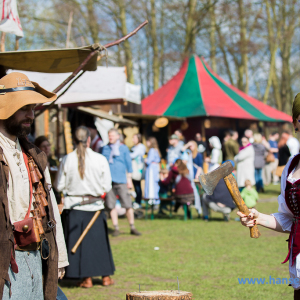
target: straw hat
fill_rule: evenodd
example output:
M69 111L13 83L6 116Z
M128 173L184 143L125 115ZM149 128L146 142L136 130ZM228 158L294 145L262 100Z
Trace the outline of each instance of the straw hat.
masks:
M31 82L26 75L18 72L13 72L5 76L0 79L0 119L6 119L13 115L17 110L26 105L33 104L40 104L55 100L57 97L57 95L44 89L34 82Z

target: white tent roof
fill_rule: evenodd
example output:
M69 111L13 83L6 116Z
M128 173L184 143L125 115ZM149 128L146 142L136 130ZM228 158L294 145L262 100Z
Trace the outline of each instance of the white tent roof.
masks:
M68 90L68 91L57 100L55 104L67 105L65 106L84 105L92 104L89 102L94 102L107 100L112 102L117 101L127 101L139 104L141 103L140 90L140 86L134 85L126 82L126 74L125 67L97 67L97 70L93 72L86 71ZM45 73L25 71L19 71L27 75L30 80L36 82L45 89L52 91L64 81L71 73ZM62 90L57 94L60 95L65 90ZM14 71L10 70L9 72L19 72L15 70Z

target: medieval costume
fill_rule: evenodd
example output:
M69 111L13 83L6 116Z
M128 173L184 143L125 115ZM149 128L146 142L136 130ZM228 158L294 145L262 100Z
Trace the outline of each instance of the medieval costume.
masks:
M241 147L239 152L234 158L234 159L236 163L237 175L236 174L238 187L241 188L245 186L245 180L250 180L251 184L251 185L255 185L255 178L254 176L255 172L254 165L254 161L255 155L253 146L249 143L248 145Z
M159 177L160 165L159 167L160 157L158 152L155 148L151 148L148 153L146 163L145 184L145 190L144 195L145 199L149 199L152 203L150 204L155 204L155 205L160 203L159 196Z
M209 162L209 172L214 170L218 168L222 163L223 159L222 149L222 145L219 138L216 136L211 136L213 137L209 138L209 143L212 149Z
M96 152L99 153L101 148L102 148L104 144L102 140L98 134L97 133L91 142L91 149Z
M65 194L63 220L64 230L69 257L70 265L66 270L66 277L79 279L100 276L107 277L114 274L115 269L108 237L108 232L106 220L106 216L104 212L104 205L101 196L111 190L111 176L108 163L105 157L89 148L85 148L85 154L84 165L85 165L83 178L79 175L77 149L64 157L59 169L55 184L57 189ZM83 240L75 254L71 254L71 250L94 215L98 210L102 210L100 215ZM88 204L82 203L84 201L93 203Z
M278 198L278 205L279 203L278 213L274 213L273 215L281 226L284 231L290 232L289 240L289 251L284 263L289 260L289 264L290 278L300 278L300 256L298 255L300 252L300 226L298 226L298 222L300 219L299 211L300 207L299 197L300 193L300 179L291 178L300 160L300 153L289 160L282 174L281 181L281 193ZM298 284L293 283L293 287L296 289L300 289L300 279Z
M284 169L281 176L281 193L278 198L278 203L279 205L278 212L271 215L263 214L252 208L250 214L247 216L241 212L237 212L243 225L248 227L252 227L256 225L261 225L267 228L280 232L288 232L290 233L288 241L288 253L283 263L289 262L290 282L294 289L294 299L300 299L300 259L299 255L300 251L300 230L299 223L300 217L299 213L300 201L300 154L297 154L289 160ZM299 132L300 128L300 93L298 93L294 99L292 111L293 125L296 132Z
M24 74L15 72L0 79L0 100L1 104L0 113L1 124L0 129L0 175L1 179L0 196L1 205L0 206L0 265L2 276L0 287L0 298L5 299L25 299L40 299L51 300L56 298L57 292L58 269L65 267L68 263L60 217L53 191L51 187L51 182L46 155L26 139L27 132L34 117L33 110L33 104L51 101L56 99L56 95L41 88L38 84L31 82ZM8 126L8 122L13 122L19 129L18 133L13 133L12 126ZM42 205L40 201L41 197L46 204Z

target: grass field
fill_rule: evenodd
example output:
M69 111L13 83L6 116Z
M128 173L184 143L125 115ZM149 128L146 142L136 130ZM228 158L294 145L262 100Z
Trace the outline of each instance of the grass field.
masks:
M232 212L230 222L224 222L220 214L212 213L212 220L208 222L196 218L185 222L182 220L183 210L179 211L180 218L169 219L141 220L136 220L136 227L144 234L140 237L133 237L129 235L129 229L125 219L120 220L120 229L122 233L118 238L110 238L116 269L114 277L115 285L110 287L102 287L100 279L94 278L94 288L84 290L76 287L74 282L64 280L59 284L69 299L106 299L126 299L126 292L138 291L138 285L141 284L141 290L166 290L177 289L177 275L179 278L181 290L192 292L195 299L293 299L293 289L285 284L243 285L238 283L238 278L244 277L265 278L289 278L288 264L281 265L287 254L287 235L278 233L259 227L262 235L258 240L249 238L249 230L235 221L236 211ZM277 212L277 202L273 200L279 191L279 186L269 186L257 206L258 210L265 213ZM160 247L157 252L154 247ZM110 228L111 221L107 220Z

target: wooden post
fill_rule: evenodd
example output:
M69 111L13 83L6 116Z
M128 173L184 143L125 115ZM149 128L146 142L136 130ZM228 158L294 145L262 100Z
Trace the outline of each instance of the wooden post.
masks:
M15 46L15 50L16 52L19 48L19 39L16 35Z
M205 128L204 124L204 120L201 120L201 131L202 139L205 143L206 139Z
M44 119L44 134L48 139L49 137L49 110L47 110L46 112L45 110Z
M2 32L0 46L0 50L1 52L5 52L5 41L6 33L4 32Z
M60 136L60 130L59 113L59 108L57 105L56 110L56 114L57 118L56 125L56 149L55 154L58 159L59 159L59 154L60 140L59 142Z
M192 298L192 293L188 292L180 291L181 292L175 291L140 291L142 292L138 292L130 293L126 294L126 300L191 300Z

